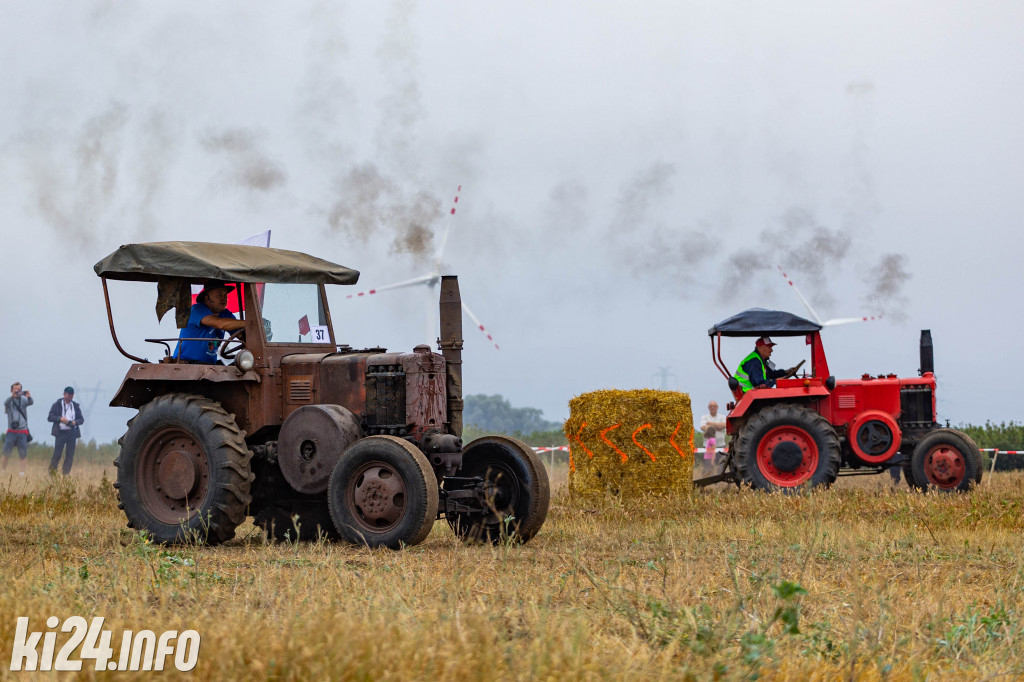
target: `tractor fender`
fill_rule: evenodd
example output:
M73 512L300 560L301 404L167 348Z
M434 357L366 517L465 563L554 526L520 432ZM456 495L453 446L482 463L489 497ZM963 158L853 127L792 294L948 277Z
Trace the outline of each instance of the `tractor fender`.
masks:
M208 392L202 389L202 382L210 382L220 384L231 382L252 383L260 383L260 376L254 371L241 372L236 366L220 365L144 363L138 363L132 365L121 385L109 404L113 407L138 408L162 394L182 392L196 393L204 395Z
M780 402L806 402L827 397L830 392L823 386L812 386L785 388L757 388L747 391L736 405L727 415L728 433L735 435L739 428L739 423L753 411L767 404L772 404Z

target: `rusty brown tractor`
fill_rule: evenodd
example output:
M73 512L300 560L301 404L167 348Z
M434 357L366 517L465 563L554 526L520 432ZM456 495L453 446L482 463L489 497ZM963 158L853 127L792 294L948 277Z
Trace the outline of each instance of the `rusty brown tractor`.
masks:
M129 525L162 543L198 541L214 544L230 540L249 515L273 537L300 540L327 538L368 546L398 548L423 542L437 519L444 518L458 537L468 542L527 542L541 529L549 506L548 474L532 449L514 438L493 436L462 443L462 308L457 277L440 276L440 354L421 344L408 352L389 352L383 348L356 349L337 342L325 286L355 284L359 272L303 253L262 247L189 242L126 244L95 265L103 285L112 337L119 351L133 362L110 405L138 409L119 443L116 489ZM229 306L245 324L225 338L195 340L219 345L217 363L202 364L182 359L180 338L144 340L162 347L157 362L126 352L115 333L108 280L157 283L157 315L175 308L179 328L185 328L192 304L191 286L213 279L231 285Z

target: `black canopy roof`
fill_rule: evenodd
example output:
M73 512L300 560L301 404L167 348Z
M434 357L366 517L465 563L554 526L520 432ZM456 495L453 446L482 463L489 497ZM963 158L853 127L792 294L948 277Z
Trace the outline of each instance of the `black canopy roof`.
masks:
M798 336L821 330L821 325L811 321L783 311L776 311L759 308L752 308L732 316L718 323L708 330L709 336L714 336L719 333L723 336L742 337L756 337L764 335L785 336Z
M117 280L155 282L165 277L184 278L198 283L209 278L230 282L265 283L355 284L358 280L359 272L300 252L257 246L195 242L157 242L124 245L93 266L98 276Z

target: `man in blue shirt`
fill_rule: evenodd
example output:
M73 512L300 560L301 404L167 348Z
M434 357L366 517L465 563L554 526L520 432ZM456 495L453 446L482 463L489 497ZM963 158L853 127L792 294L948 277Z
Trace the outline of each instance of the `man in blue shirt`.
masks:
M235 287L216 280L208 280L192 306L188 323L179 333L179 339L199 339L197 340L180 340L173 356L188 362L204 364L217 364L218 347L226 332L233 332L244 328L244 321L235 319L234 314L227 310L228 295Z

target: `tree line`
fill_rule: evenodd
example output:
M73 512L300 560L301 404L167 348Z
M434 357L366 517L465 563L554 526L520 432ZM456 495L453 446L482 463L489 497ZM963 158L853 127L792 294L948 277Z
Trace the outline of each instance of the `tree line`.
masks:
M980 448L995 448L1001 450L1024 451L1024 424L1013 421L996 424L986 421L984 426L968 425L961 425L957 427L971 437ZM1001 454L996 457L996 470L1011 470L1024 469L1024 455ZM988 467L994 453L983 453L986 467Z

